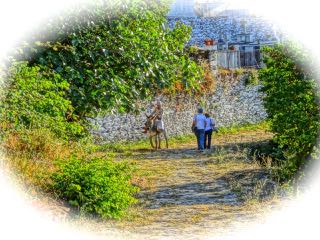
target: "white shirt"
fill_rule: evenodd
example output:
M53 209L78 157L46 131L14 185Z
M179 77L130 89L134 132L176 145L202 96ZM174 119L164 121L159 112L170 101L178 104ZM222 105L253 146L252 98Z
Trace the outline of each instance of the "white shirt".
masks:
M206 126L205 131L209 131L210 130L214 128L212 127L216 124L215 123L214 119L209 117L210 118L206 118L205 122L206 120Z
M197 129L203 129L204 131L205 127L206 117L202 114L197 114L196 116L195 114L194 120L196 124L195 127L196 125Z

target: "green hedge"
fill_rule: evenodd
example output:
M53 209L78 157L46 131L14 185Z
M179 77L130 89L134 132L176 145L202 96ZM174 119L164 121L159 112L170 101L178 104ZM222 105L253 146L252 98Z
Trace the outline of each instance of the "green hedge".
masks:
M288 180L295 176L305 165L310 155L314 150L319 130L319 95L315 80L315 75L310 67L312 63L312 60L309 53L301 47L289 42L283 45L277 45L273 47L268 47L263 50L265 67L259 73L259 78L263 84L262 91L266 94L264 98L264 105L267 111L271 126L271 131L275 133L274 141L278 146L278 150L276 150L278 157L279 174L282 180Z
M52 174L52 190L61 198L66 200L72 205L78 207L82 211L89 213L96 214L104 218L120 218L125 212L124 210L136 202L134 195L139 189L130 184L132 170L128 164L122 163L115 163L109 160L99 158L95 158L90 160L78 159L75 157L71 157L70 159L57 161L56 164L58 170Z

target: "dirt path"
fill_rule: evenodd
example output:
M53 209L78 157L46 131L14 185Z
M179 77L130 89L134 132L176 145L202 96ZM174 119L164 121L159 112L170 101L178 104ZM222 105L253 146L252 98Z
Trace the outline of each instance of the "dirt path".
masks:
M271 134L262 130L248 130L236 134L216 135L213 140L214 148L203 152L195 150L196 145L195 140L187 144L176 145L171 149L152 151L148 149L135 150L126 155L119 153L116 157L120 162L124 159L136 163L137 173L133 181L142 189L138 194L139 204L131 208L127 217L119 221L104 221L98 220L88 223L87 219L77 219L76 223L84 224L93 231L103 235L107 235L116 228L127 239L202 239L208 236L231 233L251 222L258 221L263 221L263 217L279 204L279 198L273 194L277 190L276 186L269 178L268 171L260 167L250 149L253 145L262 144L271 138Z
M195 142L181 145L173 149L154 151L136 151L131 158L137 165L140 174L135 181L142 188L138 196L140 204L132 209L128 218L114 224L121 229L137 234L143 234L146 239L158 239L169 236L175 239L186 239L186 235L191 239L197 239L212 233L216 235L224 233L232 228L238 223L247 223L257 220L277 205L278 199L274 197L273 191L276 191L276 186L269 178L268 172L259 166L250 152L248 146L266 141L271 138L271 134L258 130L256 131L248 131L242 134L224 136L214 138L214 149L203 152L195 151Z

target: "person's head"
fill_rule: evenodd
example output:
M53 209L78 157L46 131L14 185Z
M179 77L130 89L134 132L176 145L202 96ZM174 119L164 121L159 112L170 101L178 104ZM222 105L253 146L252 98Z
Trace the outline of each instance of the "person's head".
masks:
M152 104L154 107L161 108L162 104L160 100L158 99L154 99L156 100L152 101Z
M210 117L209 113L205 113L205 117L208 118Z
M203 108L199 107L198 109L198 113L201 114L203 114Z
M162 106L162 104L160 100L158 99L156 103L157 108L161 108Z

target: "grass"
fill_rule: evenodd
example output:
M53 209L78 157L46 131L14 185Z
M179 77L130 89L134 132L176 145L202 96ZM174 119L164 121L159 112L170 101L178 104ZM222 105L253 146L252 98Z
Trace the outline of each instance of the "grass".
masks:
M46 129L35 129L31 130L27 129L21 129L19 130L13 131L6 133L1 144L1 148L5 156L4 164L6 168L10 170L11 174L15 177L16 181L27 188L33 189L40 191L46 191L48 186L50 184L49 175L55 171L54 161L58 159L68 159L72 156L76 156L80 158L93 154L96 150L96 146L88 141L70 142L57 138L53 133Z
M130 154L127 152L130 152L140 150L150 150L150 144L149 139L145 139L147 140L143 140L132 142L111 143L106 143L100 146L98 151L105 152L109 151L112 152ZM170 138L168 143L170 147L170 148L174 148L178 145L181 144L188 143L193 140L194 140L194 134L189 134L191 135L176 136L172 138Z
M11 172L15 173L16 177L18 177L20 182L29 187L44 188L47 180L46 176L53 170L53 161L57 158L61 158L64 156L70 156L71 152L71 148L64 143L55 138L52 133L43 129L41 130L21 130L7 134L2 144L2 148L4 151L6 157L5 161L5 165L12 170Z
M268 131L270 130L270 126L268 122L266 121L264 121L256 124L249 124L237 125L226 127L222 127L218 129L220 131L216 134L219 135L219 136L227 134L237 134L245 132L252 130L263 130Z

